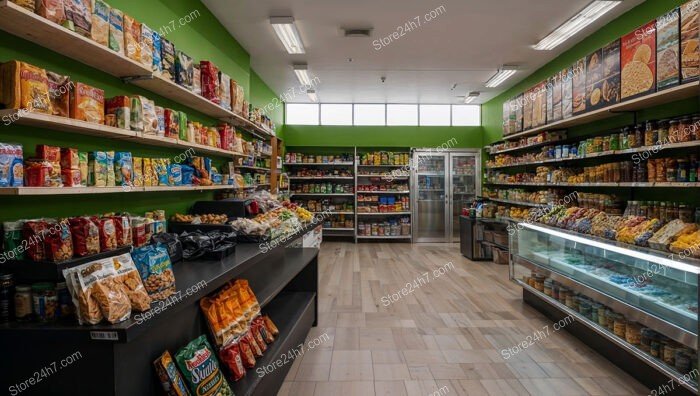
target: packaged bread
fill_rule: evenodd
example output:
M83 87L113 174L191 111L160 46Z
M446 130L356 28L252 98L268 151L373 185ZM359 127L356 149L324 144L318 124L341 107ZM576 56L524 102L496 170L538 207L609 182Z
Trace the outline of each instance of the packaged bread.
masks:
M41 16L57 24L61 25L65 22L66 18L64 6L64 0L36 0L36 13Z
M93 0L92 15L91 37L96 42L106 46L109 44L110 30L110 6L102 0Z
M231 101L231 80L229 76L223 72L219 72L219 92L218 94L220 102L221 107L228 110L232 110Z
M68 28L85 37L91 37L92 18L90 0L63 0L65 10L65 14Z
M153 56L154 52L154 41L153 35L154 31L146 25L142 23L141 28L141 62L144 66L150 70L153 68L153 64L154 60Z
M123 22L124 30L124 40L125 55L129 58L137 62L141 62L141 24L139 23L133 18L126 14L124 14Z
M119 54L124 55L124 44L125 42L124 33L123 12L117 9L111 7L109 14L109 37L108 44L111 49Z
M65 117L70 117L70 90L71 84L69 76L63 76L53 72L48 71L47 73L49 94L52 110L52 114L55 115Z
M24 109L41 113L52 114L51 100L49 95L48 80L47 74L45 70L24 62L14 60L5 63L0 66L0 73L2 82L0 92L1 93L0 102L8 108L17 109Z
M97 124L104 124L105 104L104 91L82 83L75 83L71 93L71 118Z

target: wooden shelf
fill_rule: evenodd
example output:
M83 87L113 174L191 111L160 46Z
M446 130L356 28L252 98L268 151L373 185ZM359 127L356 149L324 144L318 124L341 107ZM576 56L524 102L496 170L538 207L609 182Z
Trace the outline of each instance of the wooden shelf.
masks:
M533 135L543 131L548 131L572 127L616 116L617 113L637 111L672 102L693 97L699 95L700 83L696 81L671 88L648 95L596 110L542 126L513 134L507 136L503 136L503 140L513 140L525 136Z
M334 176L320 177L309 177L295 176L291 176L290 175L289 180L354 180L354 178L352 177L338 177Z
M243 169L247 169L255 171L266 172L270 172L272 171L268 168L258 167L254 166L236 165L233 166L236 168Z
M12 188L6 187L0 188L0 196L34 196L57 195L100 194L121 193L155 192L178 191L197 191L220 190L236 189L236 187L225 185L216 185L214 186L173 186L123 187L18 187Z

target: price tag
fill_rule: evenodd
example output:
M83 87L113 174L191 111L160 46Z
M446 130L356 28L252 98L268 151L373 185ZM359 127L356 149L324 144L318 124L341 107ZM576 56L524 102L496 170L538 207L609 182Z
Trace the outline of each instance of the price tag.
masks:
M113 331L91 331L90 334L90 338L94 340L103 340L118 341L119 339L118 333Z

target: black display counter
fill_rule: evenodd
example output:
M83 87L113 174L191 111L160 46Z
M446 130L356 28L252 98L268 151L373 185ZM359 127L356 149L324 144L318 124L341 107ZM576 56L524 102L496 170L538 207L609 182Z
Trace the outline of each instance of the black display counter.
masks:
M163 391L152 363L167 349L173 355L190 341L203 334L209 334L206 321L199 307L199 300L233 279L246 279L258 299L263 312L268 314L280 330L279 336L242 380L231 384L235 395L271 395L277 392L291 366L291 362L262 377L258 376L255 370L275 360L303 342L311 327L316 325L317 317L318 267L318 248L287 248L316 225L311 225L273 249L264 252L258 244L238 244L235 254L218 261L203 261L181 262L173 264L177 287L182 296L176 303L166 306L162 303L154 303L150 312L133 314L129 320L115 325L80 326L75 320L47 324L33 323L11 323L0 326L0 347L4 354L1 364L0 388L12 395L162 395ZM62 366L68 356L74 362Z

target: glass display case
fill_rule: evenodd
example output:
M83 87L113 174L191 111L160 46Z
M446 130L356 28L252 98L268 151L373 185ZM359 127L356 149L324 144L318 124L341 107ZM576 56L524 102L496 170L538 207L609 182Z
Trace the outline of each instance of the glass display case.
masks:
M680 381L685 374L697 373L698 299L698 279L700 272L700 261L683 257L677 254L634 246L537 224L523 222L514 227L509 241L511 254L510 278L544 301L573 316L580 322L629 351L669 377L675 379L697 395L697 375L690 381Z

